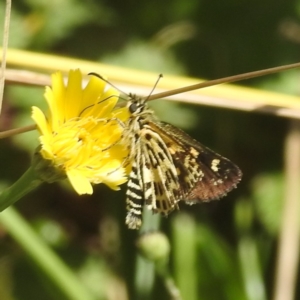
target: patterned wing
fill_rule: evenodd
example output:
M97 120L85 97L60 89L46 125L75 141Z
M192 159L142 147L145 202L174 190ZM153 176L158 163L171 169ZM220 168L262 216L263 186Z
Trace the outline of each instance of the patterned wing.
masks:
M135 146L132 169L129 177L126 202L128 213L126 219L129 228L134 229L140 228L141 223L142 207L144 203L150 211L166 215L177 207L178 201L184 199L200 179L203 174L196 161L196 157L190 151L190 147L179 141L174 140L162 127L158 126L156 122L149 121L140 129L140 134L135 136L131 144ZM186 166L187 162L190 165Z
M189 204L193 204L200 201L208 201L221 198L234 188L241 179L242 174L239 168L229 160L223 157L197 142L184 132L168 123L148 121L140 130L140 134L136 135L133 142L135 155L133 161L132 170L129 177L127 193L127 211L126 223L130 229L138 229L142 223L142 209L144 204L155 213L159 213L166 215L178 207L178 202L182 200Z
M174 156L176 156L176 144L182 145L181 148L185 148L188 154L182 158L185 162L183 167L183 171L185 174L184 178L180 175L182 183L183 181L194 172L202 174L197 178L199 179L188 193L183 200L188 204L193 204L202 201L209 201L218 199L224 196L234 188L240 182L242 175L241 171L233 162L209 149L190 137L190 136L181 130L167 123L160 123L168 133L168 136L173 138L175 143L170 143L169 147L174 147ZM174 159L175 166L178 160Z

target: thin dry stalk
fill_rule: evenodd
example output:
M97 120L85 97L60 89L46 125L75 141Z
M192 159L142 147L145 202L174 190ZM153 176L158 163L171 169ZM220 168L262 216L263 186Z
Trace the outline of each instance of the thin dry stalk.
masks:
M285 174L286 180L284 205L282 219L281 229L279 238L277 264L273 300L291 300L295 299L296 282L298 269L299 255L300 231L299 223L300 201L300 121L293 120L285 142Z

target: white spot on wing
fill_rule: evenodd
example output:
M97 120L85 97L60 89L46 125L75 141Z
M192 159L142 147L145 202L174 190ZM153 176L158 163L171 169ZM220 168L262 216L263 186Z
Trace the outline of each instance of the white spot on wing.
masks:
M220 162L220 160L218 159L213 159L211 163L211 168L214 172L218 172L219 169L218 166Z

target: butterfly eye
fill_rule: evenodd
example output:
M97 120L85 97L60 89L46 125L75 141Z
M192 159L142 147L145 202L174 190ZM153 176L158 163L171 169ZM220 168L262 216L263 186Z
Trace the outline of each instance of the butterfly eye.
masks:
M132 103L129 107L129 111L132 113L137 112L135 111L139 108L138 107L136 103Z

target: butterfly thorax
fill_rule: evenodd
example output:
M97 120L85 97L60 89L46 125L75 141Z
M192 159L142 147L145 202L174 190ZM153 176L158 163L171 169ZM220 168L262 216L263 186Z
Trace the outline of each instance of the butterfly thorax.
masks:
M147 130L151 121L155 121L155 116L154 118L153 112L146 103L147 99L140 98L135 95L129 94L130 99L127 104L127 107L131 115L126 124L123 131L122 138L123 144L128 145L129 151L129 156L131 159L134 154L134 149L139 146L139 144L143 139L144 135Z

